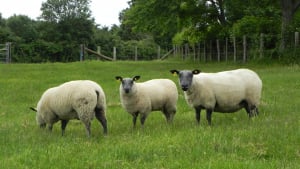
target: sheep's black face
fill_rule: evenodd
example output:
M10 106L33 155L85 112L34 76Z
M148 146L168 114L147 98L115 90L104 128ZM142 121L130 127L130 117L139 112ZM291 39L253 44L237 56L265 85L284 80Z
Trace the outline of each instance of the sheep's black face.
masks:
M183 91L187 91L190 87L192 83L193 78L193 74L192 71L190 71L182 70L184 71L180 71L179 74L179 82L181 87Z
M134 83L134 80L130 78L124 78L122 81L122 85L124 92L128 94L131 90Z
M172 70L170 71L171 73L176 75L177 73L179 76L179 83L183 91L187 91L190 87L192 85L193 77L194 74L199 74L200 72L200 70L196 70L198 69L192 71L188 70L184 70L180 71L176 70Z

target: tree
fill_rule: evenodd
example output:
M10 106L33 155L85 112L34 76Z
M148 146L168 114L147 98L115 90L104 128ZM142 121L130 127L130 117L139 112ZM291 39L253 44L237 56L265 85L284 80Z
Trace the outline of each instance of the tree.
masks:
M9 17L7 20L7 25L8 27L14 34L16 36L20 39L21 42L27 42L25 43L31 42L37 39L38 37L38 33L36 30L36 22L28 17L29 16L21 15L16 15Z
M131 29L133 32L138 33L149 34L153 36L156 43L162 45L166 45L171 43L172 38L178 30L178 24L177 20L178 18L178 14L179 0L169 1L167 4L165 1L155 0L131 0L129 3L130 7L123 15L121 26L122 28Z
M299 7L300 5L300 0L281 0L282 18L281 36L281 50L283 50L286 46L286 39L288 32L288 28L292 20L295 13Z
M78 49L80 44L88 44L92 43L93 37L94 20L91 16L91 11L89 7L90 0L48 0L42 3L42 8L41 6L42 14L40 18L43 22L40 26L46 28L42 30L43 39L52 42L61 47L56 47L53 49L64 49L59 53L52 53L54 59L59 59L55 61L71 61L78 60ZM56 57L59 55L61 57Z
M42 19L49 22L57 22L65 20L72 18L83 18L87 19L91 17L91 11L89 8L90 0L46 0L48 1L42 3L42 8L41 6L42 15L39 17Z

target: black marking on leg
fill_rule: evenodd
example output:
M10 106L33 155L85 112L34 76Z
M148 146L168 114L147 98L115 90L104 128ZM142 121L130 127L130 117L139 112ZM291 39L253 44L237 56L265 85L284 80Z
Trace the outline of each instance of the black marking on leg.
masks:
M143 114L141 114L140 119L141 125L144 126L145 121L147 117L147 115Z
M251 114L251 110L247 101L246 100L242 100L240 103L241 106L244 107L249 117L253 116Z
M101 124L103 128L103 132L106 136L107 132L107 120L105 116L105 113L103 109L99 108L96 107L95 110L95 115L97 119Z
M133 118L133 127L137 126L136 125L136 121L139 114L139 112L136 112L132 114Z
M51 133L53 126L53 124L49 124L48 127L48 129Z
M70 121L68 120L61 120L61 124L62 136L64 135L66 126L68 125L66 124Z
M195 111L196 119L197 123L200 124L200 120L201 114L200 115L201 111L201 106L197 106L199 107L195 107Z
M206 109L206 116L208 123L208 125L211 125L211 121L212 109Z
M46 127L46 123L43 123L39 125L39 127L44 129Z

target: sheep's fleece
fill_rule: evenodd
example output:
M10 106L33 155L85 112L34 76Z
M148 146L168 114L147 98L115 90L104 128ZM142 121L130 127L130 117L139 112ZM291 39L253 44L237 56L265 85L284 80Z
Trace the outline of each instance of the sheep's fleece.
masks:
M178 74L179 78L179 83L181 87L184 92L185 98L188 104L192 106L195 110L197 122L201 121L200 120L200 115L201 109L206 109L207 113L207 119L209 124L211 124L211 115L213 111L225 113L235 112L241 109L241 108L245 108L250 118L254 115L258 114L258 106L260 102L262 86L262 82L258 75L254 71L247 69L241 69L226 71L215 73L203 73L196 69L192 71L190 70L184 70L180 71L176 70L171 70L171 73Z
M107 132L106 107L106 100L105 95L101 87L95 82L88 80L79 80L75 81L70 81L60 85L56 87L51 88L45 91L42 96L37 105L37 109L36 118L38 125L43 128L48 125L49 130L52 130L52 125L61 119L62 136L69 120L73 119L77 119L81 120L84 124L86 128L88 137L90 134L90 129L91 121L95 116L102 125L105 135Z
M151 111L162 111L166 118L168 122L171 122L176 112L176 105L178 97L178 93L176 85L174 82L168 79L155 79L140 83L134 82L140 78L140 76L136 76L132 78L123 78L119 76L115 76L117 80L121 81L120 90L120 97L123 108L129 113L133 116L133 125L136 126L136 118L140 113L140 121L143 126L145 121Z

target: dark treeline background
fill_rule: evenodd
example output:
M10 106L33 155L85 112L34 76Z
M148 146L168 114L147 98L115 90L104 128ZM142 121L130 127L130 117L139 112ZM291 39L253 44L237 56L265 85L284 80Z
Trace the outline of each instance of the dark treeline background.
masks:
M96 24L89 8L90 0L47 0L41 4L41 14L39 18L35 20L23 15L15 15L8 18L3 18L0 12L0 45L8 42L12 42L12 62L67 62L79 60L80 43L90 48L96 50L97 46L101 46L101 53L108 56L112 56L113 47L116 47L122 59L127 59L126 56L136 47L144 50L139 50L140 54L154 58L156 58L157 46L166 51L176 45L194 45L204 41L234 37L241 38L245 35L250 38L259 38L261 33L268 37L273 37L266 40L269 41L265 48L275 50L272 54L272 59L281 59L290 62L299 62L299 57L300 51L295 50L291 53L289 49L290 41L293 41L293 37L294 32L298 32L300 28L300 13L298 9L300 4L300 0L180 0L165 1L155 0L128 0L129 8L122 10L119 15L120 25L113 25L109 27Z

